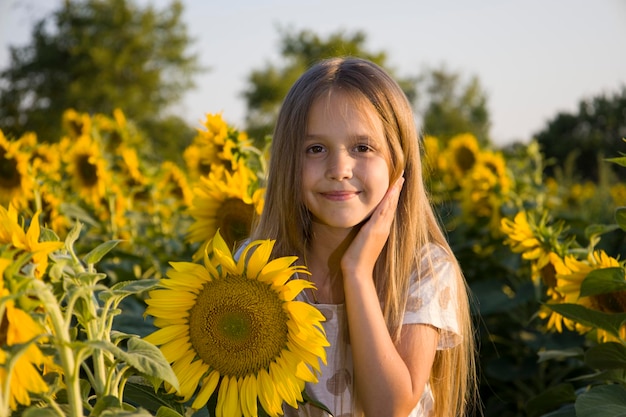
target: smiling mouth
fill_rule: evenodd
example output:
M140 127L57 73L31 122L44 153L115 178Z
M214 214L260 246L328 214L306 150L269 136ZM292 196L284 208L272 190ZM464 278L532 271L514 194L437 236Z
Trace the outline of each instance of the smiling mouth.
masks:
M343 201L348 200L358 195L361 192L355 191L335 191L331 192L324 192L320 193L323 197L332 201Z

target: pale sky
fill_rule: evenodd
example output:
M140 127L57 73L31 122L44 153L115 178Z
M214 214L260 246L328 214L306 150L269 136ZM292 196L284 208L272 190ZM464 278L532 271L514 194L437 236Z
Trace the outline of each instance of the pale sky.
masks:
M491 134L496 144L505 144L517 140L526 142L560 111L576 112L579 101L604 93L615 93L626 84L626 0L375 0L184 0L186 20L190 34L197 40L193 47L209 70L196 77L197 88L187 94L176 112L197 127L206 113L222 112L225 119L240 128L244 128L245 102L241 95L247 86L247 77L253 69L261 69L269 61L281 66L278 26L296 31L308 29L322 36L341 30L349 34L361 30L367 35L365 47L371 52L386 51L388 58L387 63L401 76L416 76L426 68L444 65L449 70L460 73L465 79L476 74L488 95L488 106L492 123ZM8 44L22 46L28 42L33 23L62 4L62 0L0 0L0 69L8 65ZM170 3L166 0L151 0L159 8ZM143 5L150 0L138 0Z

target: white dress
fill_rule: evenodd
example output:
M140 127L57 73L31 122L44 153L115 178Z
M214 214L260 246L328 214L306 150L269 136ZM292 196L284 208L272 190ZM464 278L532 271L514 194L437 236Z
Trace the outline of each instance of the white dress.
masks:
M453 304L456 297L456 276L452 265L442 249L431 245L433 273L424 274L421 280L417 280L417 274L413 274L403 324L429 324L439 329L438 350L446 349L457 345L461 339L458 322ZM354 415L353 394L353 364L348 334L345 304L314 304L326 318L323 324L327 338L331 345L327 349L327 365L322 364L321 373L318 384L307 384L306 389L308 395L324 404L333 413L334 417L349 417ZM408 417L428 417L433 409L433 396L428 383L420 400ZM285 417L328 417L327 413L311 405L300 406L298 410L285 405ZM296 299L313 304L303 291Z

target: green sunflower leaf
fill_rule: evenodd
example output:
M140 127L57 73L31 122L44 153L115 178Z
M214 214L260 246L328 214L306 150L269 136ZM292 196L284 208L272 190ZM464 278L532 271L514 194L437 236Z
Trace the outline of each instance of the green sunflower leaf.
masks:
M626 231L626 207L618 207L615 212L615 218L616 222L621 229L625 231Z
M146 410L142 409L133 410L117 409L112 409L108 408L110 409L106 409L101 413L97 416L104 417L152 417L152 414Z
M546 389L538 395L530 399L529 400L526 405L526 410L529 416L532 417L539 416L556 409L560 406L567 403L574 403L576 400L576 393L573 385L568 383L564 383Z
M157 410L156 417L183 417L183 415L172 409L167 407L162 406Z
M90 341L86 343L95 348L111 352L116 357L135 369L147 377L157 378L170 384L177 390L179 389L178 379L160 350L155 346L137 337L133 337L127 340L127 352L107 341Z
M617 417L622 417L626 416L626 388L620 385L604 385L593 387L588 391L578 396L575 406L577 415L588 417L604 417L608 416Z
M154 413L159 417L175 417L182 416L185 410L185 406L179 402L175 396L164 392L155 390L152 386L143 381L137 377L131 377L127 383L124 390L124 401L131 404L145 408Z
M593 224L586 227L584 232L586 237L589 238L594 237L611 232L618 229L620 226L613 224L608 225L606 224Z
M622 166L626 167L626 156L622 156L620 157L608 158L604 159L609 162L615 163Z
M137 280L123 281L115 284L107 291L102 292L99 296L104 302L112 297L118 297L123 298L130 295L138 294L153 289L160 281L156 279L143 279Z
M626 369L626 346L615 342L607 342L591 347L585 354L585 363L595 369Z
M82 222L76 221L74 225L70 231L67 235L65 241L65 246L68 250L72 250L74 246L74 243L78 240L82 226Z
M82 258L84 262L89 265L98 263L104 256L119 244L122 240L110 240L99 245Z
M58 412L51 408L44 408L33 406L23 411L21 415L23 417L58 417Z
M624 269L620 267L611 267L609 268L605 268L593 270L588 274L581 284L580 293L581 297L591 296L626 290L626 282Z
M626 322L626 313L621 313L611 314L589 309L581 305L575 304L566 304L546 304L546 306L561 315L584 325L602 329L608 332L617 338L620 338L620 329L622 324Z

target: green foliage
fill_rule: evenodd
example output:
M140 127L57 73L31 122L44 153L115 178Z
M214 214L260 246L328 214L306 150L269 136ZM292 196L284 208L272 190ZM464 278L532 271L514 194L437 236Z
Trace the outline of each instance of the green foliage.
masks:
M252 71L248 78L249 87L244 92L247 108L246 123L249 136L261 140L272 133L273 128L280 106L290 87L303 72L311 65L319 60L336 56L354 56L368 59L382 66L386 65L387 57L384 52L369 52L366 47L366 36L364 32L358 31L350 34L339 31L335 32L324 38L309 30L303 30L297 33L292 30L282 29L280 34L281 54L285 62L280 66L268 63L264 68ZM409 98L414 98L415 94L414 80L404 79L399 81ZM262 147L262 143L256 146Z
M465 83L460 74L448 71L445 67L426 70L420 77L418 101L423 100L423 104L417 112L423 116L423 129L426 134L438 137L444 142L456 135L462 133L472 133L478 140L480 144L484 146L490 143L489 131L490 127L490 120L487 105L487 97L477 77L473 76Z
M412 77L400 77L394 74L394 70L388 67L387 56L384 52L371 52L366 49L366 34L359 31L349 34L339 31L333 33L324 39L307 29L299 32L284 29L281 33L281 54L285 61L282 67L268 62L264 68L252 71L248 78L248 87L244 93L247 106L246 129L250 136L261 140L271 134L280 106L290 87L309 66L322 59L338 56L355 56L368 59L386 68L398 82L411 103L419 102L418 112L423 118L425 134L439 137L443 142L459 133L473 133L482 145L488 144L490 124L486 95L477 77L472 77L466 83L458 73L451 72L443 68L427 70L423 73ZM264 143L257 143L258 147L263 147Z
M626 86L611 95L605 94L598 95L588 99L584 99L579 102L577 113L570 113L562 112L548 122L546 127L535 135L542 148L545 157L554 161L553 165L546 167L547 174L552 175L557 168L563 168L568 155L575 150L575 172L584 179L597 180L600 166L597 159L593 156L612 155L618 152L623 153L626 149L626 144L621 140L626 130ZM615 166L614 173L624 179L626 174Z
M182 20L183 5L177 0L160 11L150 5L143 7L130 0L67 0L50 16L37 23L32 32L30 45L11 48L11 65L0 73L0 127L7 136L19 137L26 131L35 131L42 141L53 141L60 137L59 127L49 120L59 120L64 109L75 108L82 112L110 114L115 108L122 108L141 128L148 127L157 132L159 123L169 126L173 123L162 118L165 110L180 99L185 91L193 86L191 76L199 70L196 56L187 51L192 41Z
M178 388L178 379L166 359L157 347L141 339L135 334L129 334L114 329L114 317L121 313L119 306L125 299L139 296L156 287L158 280L148 279L120 282L110 286L106 285L106 274L97 272L95 266L116 247L117 241L103 242L84 256L80 257L76 254L75 245L80 238L81 224L77 222L65 239L64 249L51 254L52 264L47 282L30 275L24 262L16 262L4 272L3 284L12 289L22 289L14 297L27 299L45 309L47 319L42 319L40 314L32 314L33 318L41 320L42 327L48 325L53 329L47 334L42 334L42 349L46 352L55 352L58 364L57 378L49 377L48 385L50 392L42 403L20 410L24 416L57 415L62 408L68 416L82 416L86 410L92 416L153 415L141 407L144 400L150 405L150 396L136 397L137 408L124 400L124 387L131 381L153 381L152 392L155 396L158 387L163 380ZM18 349L26 348L40 341L34 339L25 344L12 346L9 355L7 371L19 355ZM162 405L171 407L173 411L180 408L175 401L168 403L163 395Z

